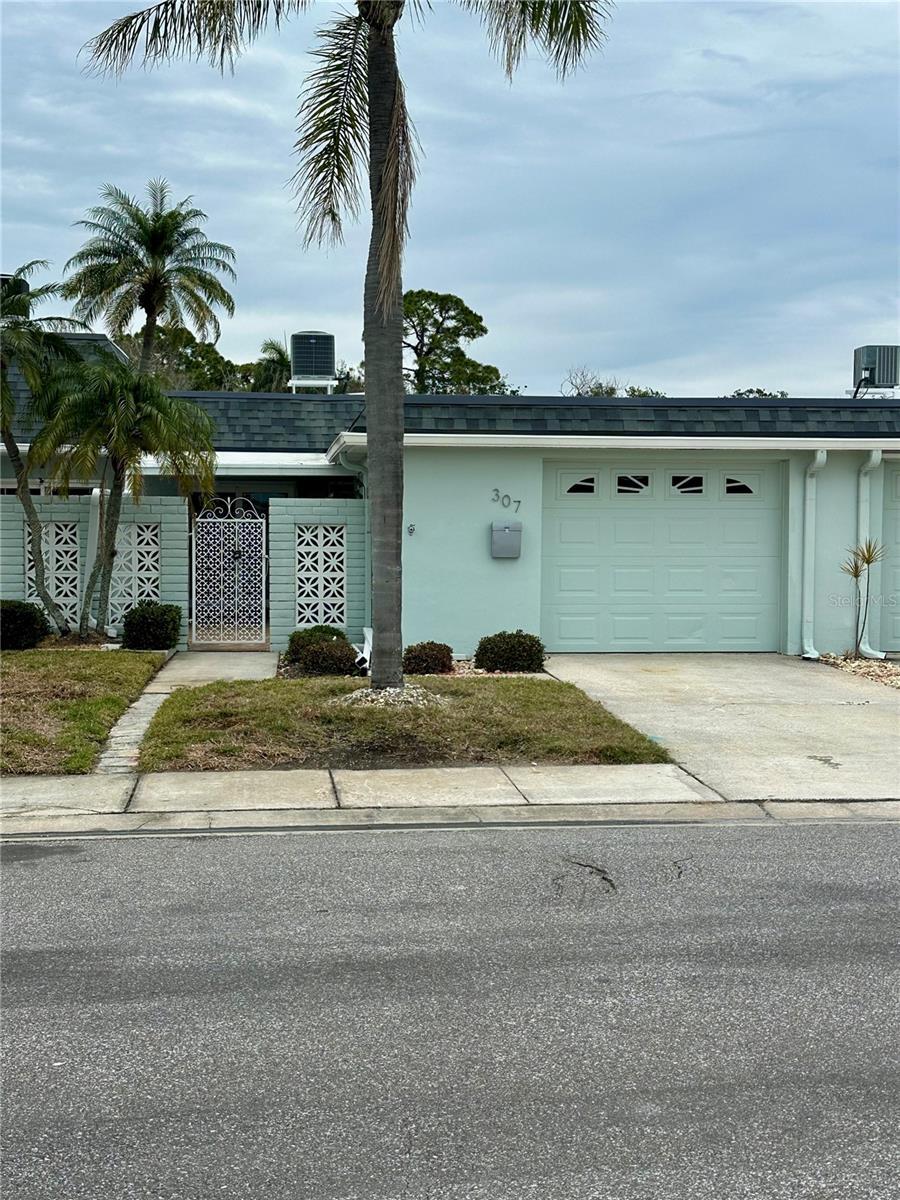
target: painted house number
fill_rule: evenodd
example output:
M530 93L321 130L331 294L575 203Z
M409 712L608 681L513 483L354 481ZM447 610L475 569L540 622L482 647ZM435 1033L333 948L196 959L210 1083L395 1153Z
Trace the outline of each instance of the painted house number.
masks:
M513 499L509 494L501 493L498 488L494 488L492 492L492 502L499 503L504 508L508 508L512 507L515 512L519 511L521 503L521 499Z

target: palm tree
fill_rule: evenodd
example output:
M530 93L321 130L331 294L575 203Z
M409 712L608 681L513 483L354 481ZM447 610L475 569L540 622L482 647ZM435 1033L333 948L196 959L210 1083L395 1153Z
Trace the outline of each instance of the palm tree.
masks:
M73 478L93 479L103 458L101 485L101 524L97 556L86 586L80 621L81 636L87 633L94 592L99 581L97 628L102 630L107 623L117 530L125 491L139 502L143 486L143 456L155 456L163 473L174 477L183 495L195 489L212 492L215 466L212 419L195 403L168 395L153 376L143 375L108 353L91 362L61 367L49 377L38 402L47 419L31 448L30 458L45 465L64 493ZM107 471L110 477L108 498L104 498Z
M174 327L189 325L205 340L210 333L217 339L221 330L213 308L217 305L233 316L235 302L216 274L236 279L232 264L236 255L230 246L208 240L201 227L207 215L192 205L192 196L172 205L169 184L163 179L152 180L147 184L148 204L144 206L119 188L106 184L100 192L106 204L89 209L87 219L76 223L91 234L86 244L67 262L65 270L74 272L62 287L62 296L75 301L75 314L91 324L102 316L112 336L124 333L139 309L145 314L139 371L146 374L152 361L157 324L161 320Z
M401 574L403 471L402 252L407 232L407 211L416 171L416 136L407 115L404 88L397 66L394 31L407 10L423 21L431 6L426 0L358 0L351 12L341 13L318 32L317 63L301 93L296 149L300 162L294 181L307 244L341 240L344 217L360 213L363 177L367 173L372 223L364 291L364 333L373 586L373 648L371 679L373 688L402 687ZM149 65L180 57L205 57L222 71L271 24L276 26L311 6L312 0L225 0L202 4L186 0L161 0L118 20L88 43L92 63L99 70L120 74L136 58ZM530 44L539 48L563 77L602 43L610 8L609 0L459 0L461 6L480 18L490 43L511 78Z
M67 632L68 626L64 614L47 588L41 521L30 491L28 470L13 432L16 415L16 404L9 377L9 369L13 363L24 378L31 394L27 412L19 415L29 419L34 415L35 398L42 387L44 376L54 360L77 360L77 353L62 335L65 331L85 329L81 321L63 317L33 316L34 307L59 294L59 285L51 282L32 289L27 281L36 270L49 268L47 260L31 260L3 278L0 290L0 361L2 365L2 399L0 403L0 427L3 443L15 473L18 497L23 507L28 528L34 572L35 589L51 620L61 634Z
M265 339L260 348L260 355L254 367L252 390L266 392L278 392L285 391L292 374L292 367L290 355L284 342L274 338Z

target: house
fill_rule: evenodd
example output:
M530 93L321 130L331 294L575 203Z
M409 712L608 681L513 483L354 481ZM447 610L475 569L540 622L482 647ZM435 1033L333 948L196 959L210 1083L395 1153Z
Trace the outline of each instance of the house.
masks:
M885 546L885 559L872 570L868 649L900 652L900 404L890 396L865 394L855 399L613 399L537 397L408 396L406 402L404 541L404 641L441 640L467 656L483 634L506 628L539 632L550 651L777 651L794 655L844 651L854 642L854 582L840 569L849 548L870 537ZM113 623L136 600L149 595L183 606L182 644L283 648L292 629L319 621L344 626L356 641L371 622L364 396L184 392L213 416L218 457L216 497L210 504L183 500L150 463L143 502L124 506L113 591ZM98 498L89 481L80 495L40 497L51 574L60 600L74 609L97 542ZM22 515L3 459L0 548L3 597L31 596Z

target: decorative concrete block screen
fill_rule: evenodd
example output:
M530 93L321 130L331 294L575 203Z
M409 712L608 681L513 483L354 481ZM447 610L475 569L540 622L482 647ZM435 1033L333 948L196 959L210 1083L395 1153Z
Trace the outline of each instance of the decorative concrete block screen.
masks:
M69 500L35 496L35 506L44 527L43 537L46 567L51 580L56 580L55 588L61 606L68 617L77 615L87 551L89 497L73 497ZM0 497L0 594L3 598L38 601L34 589L29 537L22 507L17 497L9 495Z
M123 503L117 543L120 557L113 576L111 624L118 624L127 609L138 599L152 598L181 606L183 615L181 646L186 645L189 581L187 504L178 496L145 496L139 506L126 499ZM52 590L69 620L77 620L85 582L93 564L90 534L92 497L75 495L67 500L59 497L35 497L35 505L44 526L45 553ZM3 598L36 600L28 536L21 504L14 495L0 497L0 592Z
M299 627L319 624L346 625L346 529L344 525L301 523L296 526L297 544L297 601L296 620Z
M119 526L116 541L116 549L110 594L110 622L114 625L120 624L126 612L141 600L160 600L160 522L141 522L133 521Z
M285 649L291 632L299 627L325 623L345 628L353 641L361 641L363 627L369 624L368 587L368 557L365 501L360 499L273 499L269 511L269 609L270 643L273 650Z
M43 523L41 538L47 588L67 620L73 623L77 622L80 610L81 588L81 561L78 519L70 521L53 520ZM30 537L26 524L23 533L26 560L25 573L26 581L25 598L34 602L40 602L34 583L34 564Z

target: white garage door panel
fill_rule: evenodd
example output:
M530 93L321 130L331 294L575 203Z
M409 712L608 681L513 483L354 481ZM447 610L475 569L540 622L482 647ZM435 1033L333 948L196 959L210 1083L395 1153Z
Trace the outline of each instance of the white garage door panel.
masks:
M704 470L704 495L673 495L667 490L673 467L654 467L652 495L614 496L614 472L597 469L598 495L564 496L557 470L549 465L545 473L543 588L543 637L549 649L558 651L697 650L773 650L778 648L780 571L781 509L778 466L752 472L753 496L724 496L718 483L725 469ZM628 469L646 475L646 464L637 464Z

